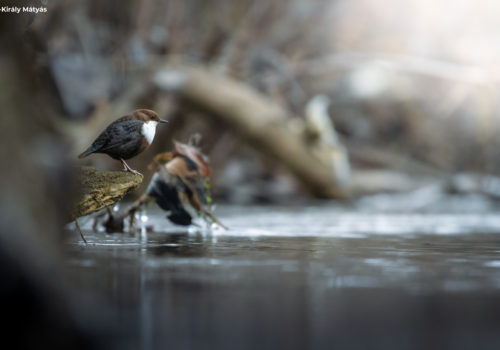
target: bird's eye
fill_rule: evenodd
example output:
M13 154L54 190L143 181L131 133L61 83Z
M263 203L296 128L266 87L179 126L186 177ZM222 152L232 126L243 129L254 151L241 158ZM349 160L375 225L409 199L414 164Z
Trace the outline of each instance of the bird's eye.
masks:
M152 119L154 119L154 117L152 116L149 117Z

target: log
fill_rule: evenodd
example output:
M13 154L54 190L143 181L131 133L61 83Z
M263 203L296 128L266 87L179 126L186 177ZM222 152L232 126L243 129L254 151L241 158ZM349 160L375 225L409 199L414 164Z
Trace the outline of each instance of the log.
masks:
M346 198L345 190L332 173L332 168L313 155L305 143L302 135L292 131L287 122L291 119L286 111L265 96L243 84L228 77L206 69L181 66L163 69L156 73L154 81L160 89L177 93L183 103L187 106L196 108L204 112L214 123L221 124L235 132L250 145L286 165L307 190L315 197L326 198Z
M77 175L77 195L72 208L72 213L73 219L91 214L116 203L122 199L126 194L138 188L141 183L143 178L141 176L123 172L99 172L95 167L83 166L76 169Z

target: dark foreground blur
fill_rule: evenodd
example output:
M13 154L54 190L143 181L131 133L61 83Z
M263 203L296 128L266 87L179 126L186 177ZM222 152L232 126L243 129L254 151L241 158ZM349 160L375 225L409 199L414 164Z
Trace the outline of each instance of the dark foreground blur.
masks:
M48 10L35 16L0 12L0 305L6 326L0 328L1 341L17 349L408 349L495 349L500 347L500 277L498 200L500 196L498 98L498 22L500 7L495 1L413 0L309 0L255 1L99 0L0 0L0 6L46 6ZM185 143L191 134L199 132L213 169L214 201L230 203L215 214L232 230L211 233L168 228L164 213L150 212L157 233L113 235L93 234L85 224L86 246L75 232L62 230L68 222L73 190L75 159L111 121L138 108L151 108L171 123L158 133L151 148L131 161L131 166L147 175L136 196L142 194L153 172L146 169L156 153L171 150L173 137ZM314 176L321 159L310 140L295 142L292 131L303 136L309 102L322 93L332 102L320 105L319 121L326 122L340 149L351 172L352 198L348 201L311 208L305 184L318 186ZM225 104L234 86L279 107L283 114L276 120L261 112L242 116L240 106L221 111L200 109L178 92L165 90L170 80L157 84L158 72L183 64L231 78L236 84L210 86L205 95ZM119 163L99 154L85 159L101 170L118 170ZM235 121L258 119L268 143L264 148L255 130ZM292 140L288 152L269 136L270 124L279 124L283 142ZM266 202L275 206L253 208L240 205ZM276 203L294 204L294 209L277 207ZM311 152L308 157L297 157L298 151ZM377 195L356 201L359 195Z
M491 209L474 213L473 205L468 207L468 213L431 211L410 212L373 210L374 201L371 208L360 202L349 209L333 205L309 207L223 207L218 209L219 218L230 227L230 231L217 230L212 233L194 228L183 232L168 223L157 209L150 212L147 223L162 232L108 235L85 230L88 245L83 244L78 234L73 233L68 244L68 254L64 264L66 279L77 291L72 300L85 330L97 335L107 349L329 349L494 349L500 345L500 256L498 252L500 221ZM460 198L465 202L482 202L476 199Z

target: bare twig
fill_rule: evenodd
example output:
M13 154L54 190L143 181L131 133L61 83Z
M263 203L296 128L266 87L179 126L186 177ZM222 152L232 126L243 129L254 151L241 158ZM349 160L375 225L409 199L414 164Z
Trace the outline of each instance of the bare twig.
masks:
M241 20L233 34L225 46L219 59L219 68L221 72L227 72L229 69L231 59L235 51L238 44L244 35L248 30L259 18L263 16L273 1L254 0L247 12Z
M87 244L87 242L84 237L80 227L78 223L77 219L73 220L75 221L76 227L78 230L81 236L81 237L86 244Z

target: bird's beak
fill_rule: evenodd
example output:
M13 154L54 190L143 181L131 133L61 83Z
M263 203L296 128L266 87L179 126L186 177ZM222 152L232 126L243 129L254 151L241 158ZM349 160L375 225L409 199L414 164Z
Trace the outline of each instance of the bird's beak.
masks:
M168 123L168 121L166 120L159 119L159 123Z

